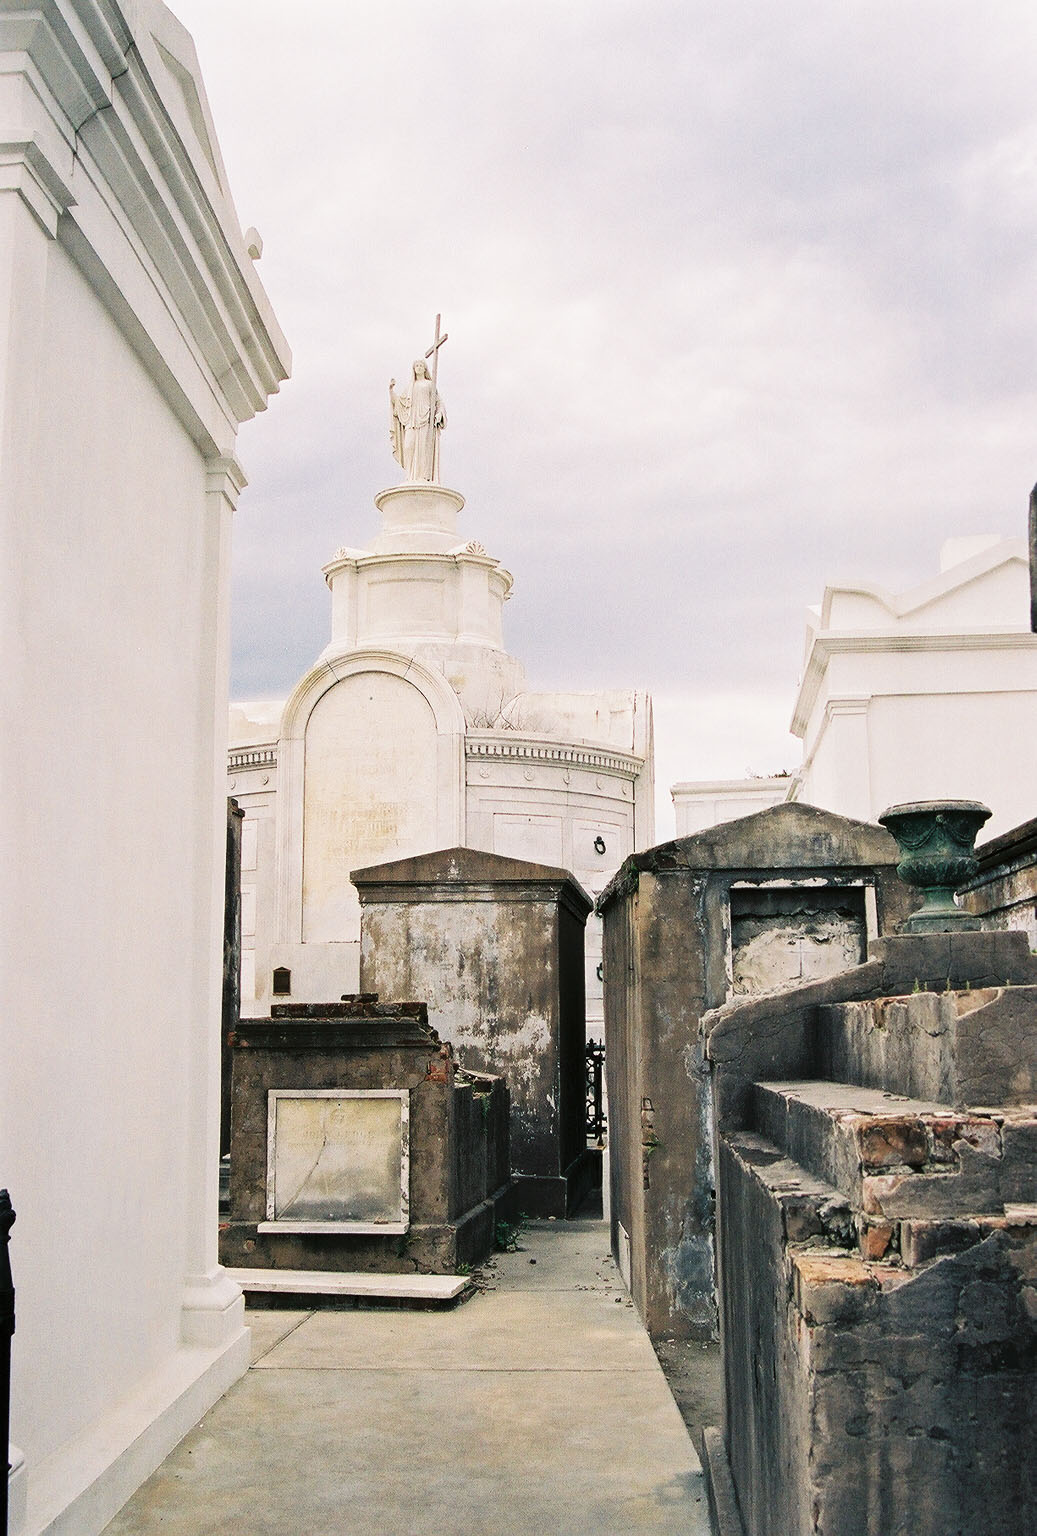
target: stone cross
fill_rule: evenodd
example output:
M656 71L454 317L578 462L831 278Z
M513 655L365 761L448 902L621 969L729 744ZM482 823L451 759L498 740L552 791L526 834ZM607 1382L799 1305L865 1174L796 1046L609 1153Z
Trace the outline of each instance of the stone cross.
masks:
M425 356L426 360L432 357L433 402L436 398L436 392L438 369L438 350L448 339L448 333L440 334L441 315L437 313L435 321L435 337L432 347L426 351Z

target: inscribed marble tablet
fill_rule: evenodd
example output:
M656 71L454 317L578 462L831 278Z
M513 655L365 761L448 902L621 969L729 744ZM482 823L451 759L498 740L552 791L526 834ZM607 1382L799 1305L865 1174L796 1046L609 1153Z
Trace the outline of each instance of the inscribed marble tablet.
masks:
M270 1090L269 1099L267 1217L283 1228L299 1230L406 1231L408 1221L408 1096L405 1090L348 1091L344 1090Z

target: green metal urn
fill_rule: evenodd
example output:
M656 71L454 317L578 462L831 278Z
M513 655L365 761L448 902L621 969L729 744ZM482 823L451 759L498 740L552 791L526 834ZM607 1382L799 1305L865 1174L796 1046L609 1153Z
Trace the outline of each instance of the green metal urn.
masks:
M905 803L888 808L877 820L894 836L902 857L896 868L901 879L923 892L923 905L899 927L903 933L925 933L979 928L979 920L954 905L954 892L977 872L978 864L974 850L977 833L993 812L980 802L965 800Z

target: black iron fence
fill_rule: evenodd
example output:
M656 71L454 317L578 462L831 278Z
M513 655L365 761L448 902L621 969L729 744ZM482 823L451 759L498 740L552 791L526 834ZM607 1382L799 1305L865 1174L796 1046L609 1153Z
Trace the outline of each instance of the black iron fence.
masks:
M607 1125L604 1110L604 1043L590 1038L586 1044L586 1098L585 1121L587 1138L599 1147L604 1145L604 1135Z

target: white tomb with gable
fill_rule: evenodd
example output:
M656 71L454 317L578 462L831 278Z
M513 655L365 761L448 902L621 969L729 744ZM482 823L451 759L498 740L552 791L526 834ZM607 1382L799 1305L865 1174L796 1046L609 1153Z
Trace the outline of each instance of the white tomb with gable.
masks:
M996 835L1033 815L1033 764L1037 755L1037 638L1029 629L1029 567L1026 540L991 537L948 540L943 548L939 575L907 591L894 594L867 584L827 587L821 606L808 610L804 672L791 729L803 742L803 764L789 797L871 822L891 804L938 798L975 798L994 812L983 834Z

